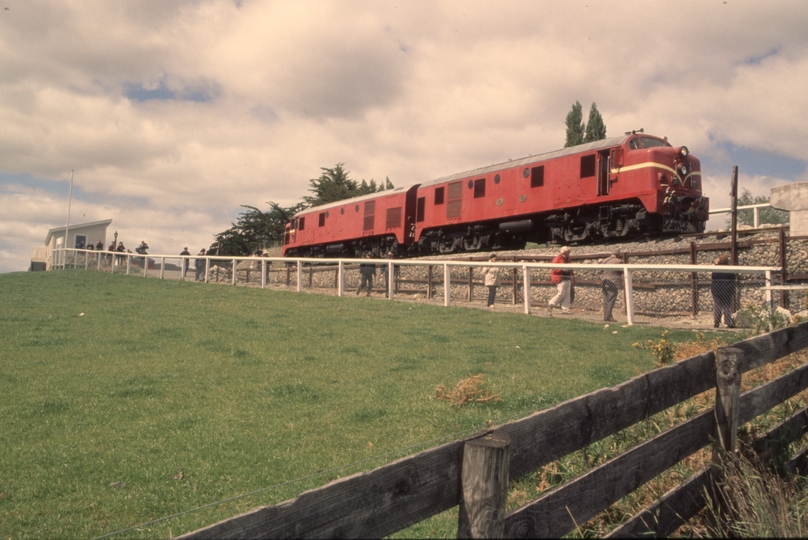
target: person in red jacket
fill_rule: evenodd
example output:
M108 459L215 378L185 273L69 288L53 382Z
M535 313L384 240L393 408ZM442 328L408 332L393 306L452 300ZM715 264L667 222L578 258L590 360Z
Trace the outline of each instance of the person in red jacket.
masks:
M571 298L570 294L572 285L574 281L573 271L556 268L551 271L551 282L556 285L558 293L548 302L548 315L552 316L553 308L561 307L561 313L568 313L570 309ZM555 264L568 264L570 261L570 255L571 249L567 246L563 246L560 250L558 255L551 262Z

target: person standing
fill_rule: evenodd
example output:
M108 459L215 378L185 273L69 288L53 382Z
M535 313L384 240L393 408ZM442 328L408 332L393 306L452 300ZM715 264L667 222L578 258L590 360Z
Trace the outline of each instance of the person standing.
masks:
M372 263L367 262L360 264L360 270L361 282L356 294L359 295L364 288L367 292L367 296L370 297L372 292L373 278L376 272L376 265ZM366 253L365 259L370 259L371 257L370 253Z
M603 317L603 320L607 322L615 322L612 313L618 294L622 277L622 271L618 270L604 270L602 277ZM601 261L601 264L623 264L622 255L619 250L613 250L607 258Z
M197 256L198 257L195 261L195 281L204 281L205 270L206 266L206 259L199 257L205 257L206 253L205 248L202 248Z
M484 283L487 288L488 286L488 294L487 307L490 309L494 309L495 298L497 289L500 284L500 267L494 266L483 267L482 271L484 278ZM497 254L492 254L489 259L489 262L494 263L498 262Z
M190 263L190 259L188 257L191 255L187 247L184 247L182 252L179 254L182 256L187 256L183 260L183 267L182 278L184 279L187 274L189 267Z
M718 328L723 314L724 322L728 328L735 328L735 323L732 317L732 303L736 290L736 275L731 272L712 272L711 291L713 299L713 304L714 328ZM723 254L717 258L714 265L729 265L729 255Z
M548 315L552 316L553 308L560 308L563 314L569 313L571 301L571 288L574 282L574 273L570 270L565 270L561 268L556 268L551 271L551 282L557 286L557 294L548 302ZM552 263L557 264L566 264L570 263L570 255L571 249L567 246L563 246L557 255L553 258Z

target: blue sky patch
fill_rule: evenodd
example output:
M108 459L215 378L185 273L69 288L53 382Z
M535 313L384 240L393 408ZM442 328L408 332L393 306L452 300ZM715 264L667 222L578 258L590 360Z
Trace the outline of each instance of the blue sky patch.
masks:
M172 89L167 86L165 80L161 80L159 85L155 88L146 88L140 83L125 83L123 95L132 101L139 102L144 102L153 100L166 101L189 101L201 103L209 102L216 97L219 93L218 89L214 87L207 87L199 86L186 88L181 91L177 91Z
M752 176L766 176L794 180L800 178L805 174L808 167L808 161L787 157L771 152L736 146L729 143L718 144L719 149L724 151L730 162L726 163L723 157L698 156L702 162L702 170L710 174L720 175L725 168L727 176L731 175L733 165L737 165L741 174Z

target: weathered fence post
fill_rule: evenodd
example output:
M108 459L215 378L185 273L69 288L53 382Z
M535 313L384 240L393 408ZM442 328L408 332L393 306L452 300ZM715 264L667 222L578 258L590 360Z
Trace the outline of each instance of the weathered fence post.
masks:
M509 478L510 448L511 441L509 435L503 431L496 431L483 437L465 443L462 467L461 500L459 510L458 538L503 538L504 530Z
M698 315L698 304L699 300L698 295L698 274L695 272L691 272L691 302L692 306L691 313L694 317ZM690 243L690 264L693 265L697 264L697 250L695 241Z
M523 265L523 279L524 283L523 287L524 305L524 314L531 314L531 296L530 269L527 265Z
M472 302L473 300L473 272L474 268L472 267L468 267L468 302Z
M787 285L787 245L784 225L781 225L779 229L779 247L780 255L781 277L781 285ZM788 309L788 294L786 290L780 290L780 305L784 308Z
M431 300L433 296L433 269L432 265L429 265L427 275L427 300Z
M716 398L715 402L716 438L722 449L727 452L733 452L737 444L737 432L739 421L739 411L741 379L740 364L743 359L743 351L737 348L729 347L721 347L716 350Z

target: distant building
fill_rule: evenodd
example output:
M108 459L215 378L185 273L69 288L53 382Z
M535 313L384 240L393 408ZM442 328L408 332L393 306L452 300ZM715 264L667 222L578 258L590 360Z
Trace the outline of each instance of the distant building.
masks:
M808 235L808 182L796 182L789 184L775 187L771 189L771 193L770 202L771 206L778 209L790 211L789 235L794 236L799 236Z
M69 228L64 226L50 229L48 233L43 246L33 247L32 252L30 270L49 270L53 265L61 264L60 251L66 246L70 248L78 248L82 246L87 246L90 242L94 245L100 240L106 250L106 235L107 229L112 219L79 224L70 224ZM68 241L64 242L66 229L69 236Z

